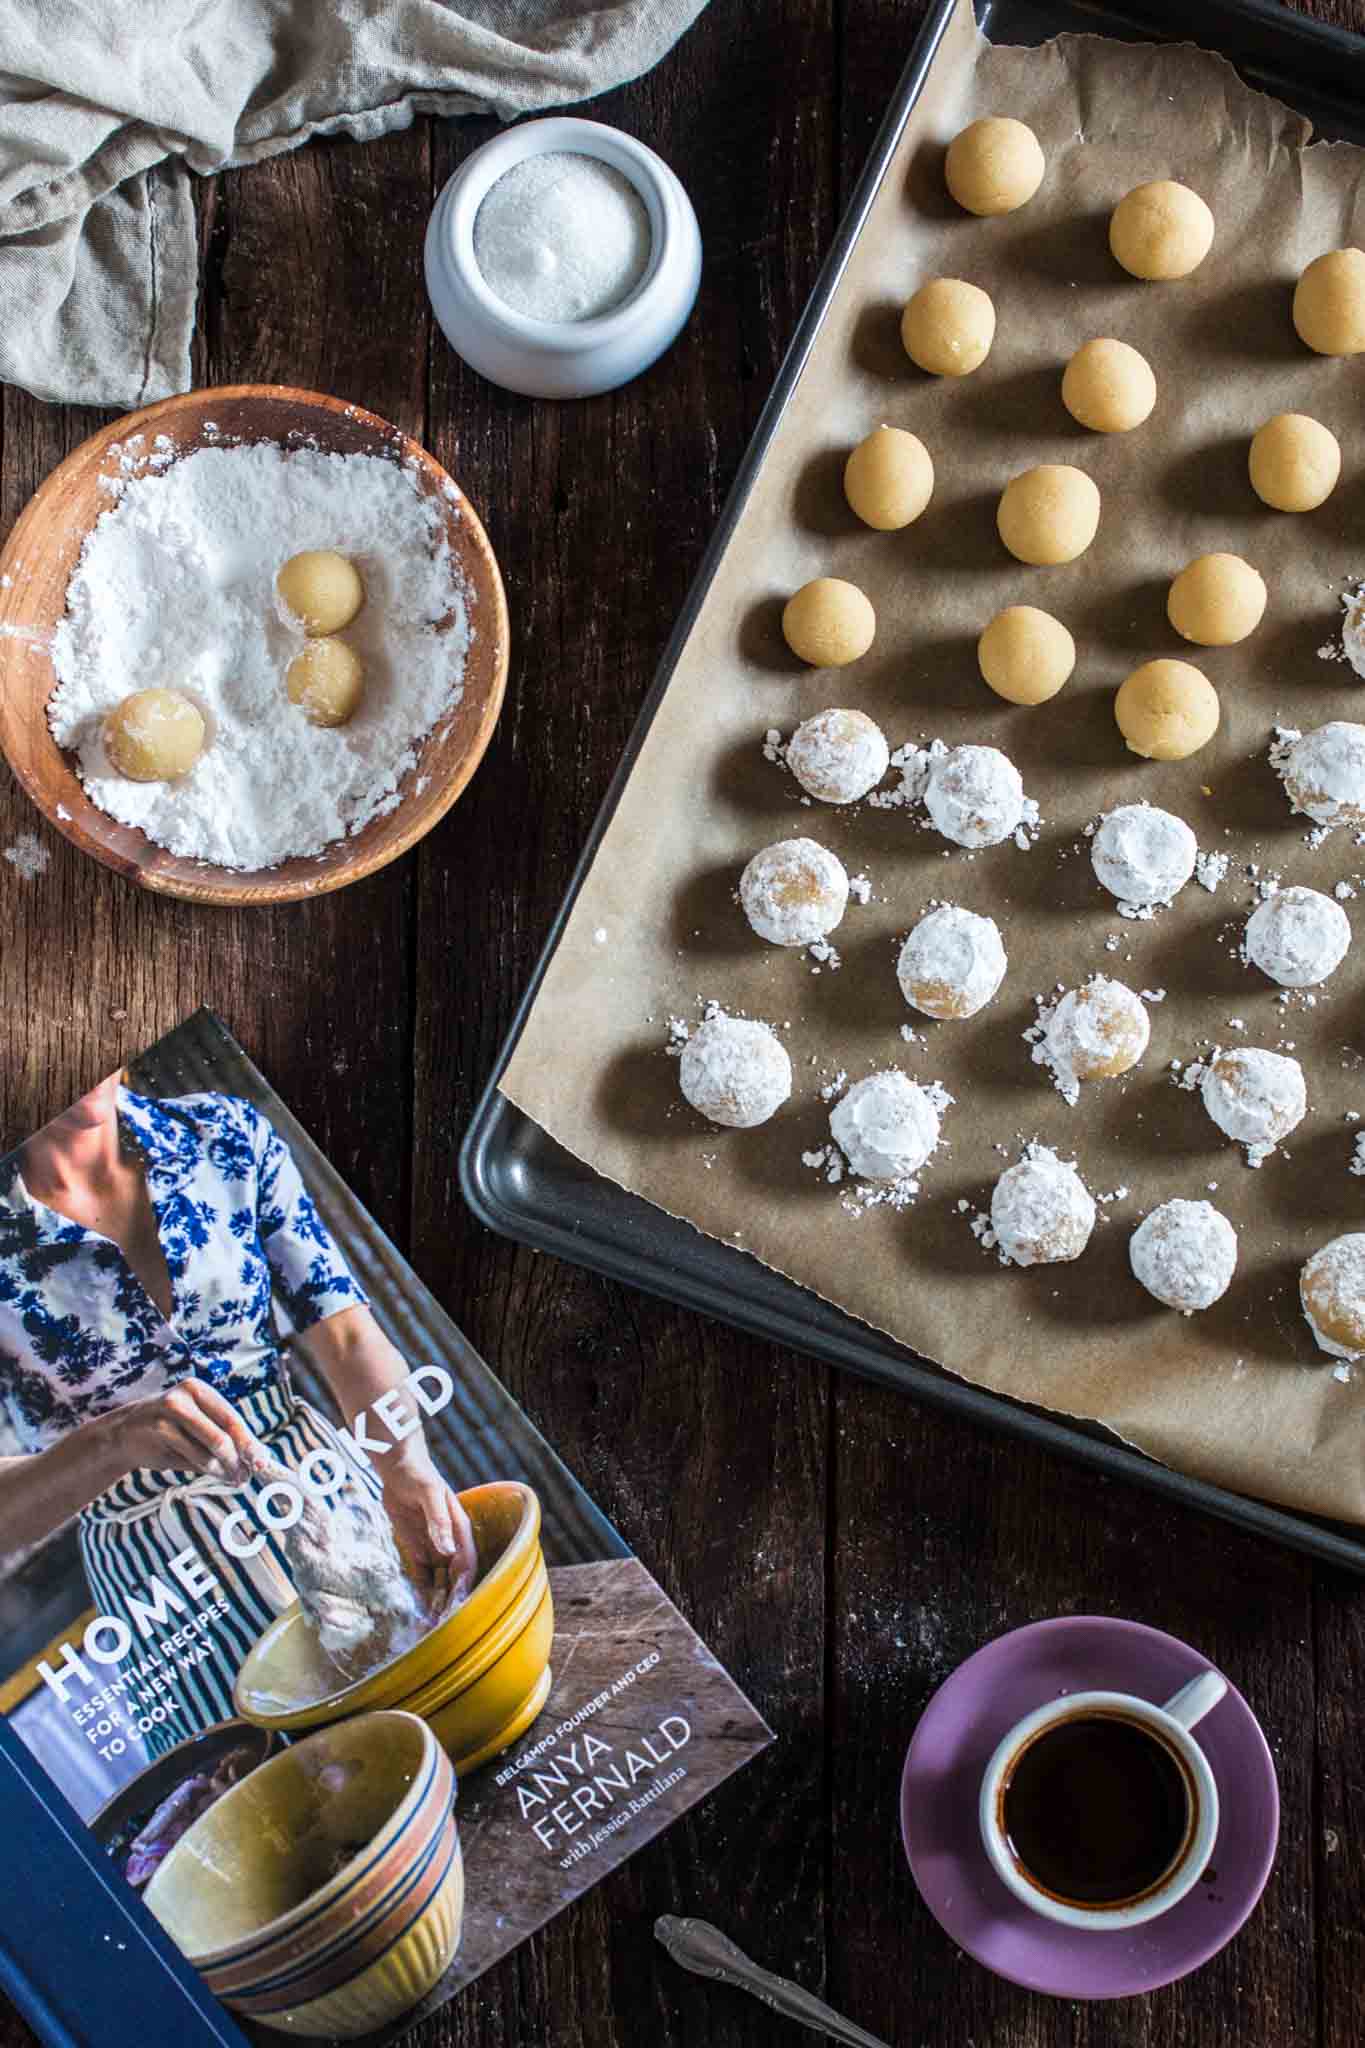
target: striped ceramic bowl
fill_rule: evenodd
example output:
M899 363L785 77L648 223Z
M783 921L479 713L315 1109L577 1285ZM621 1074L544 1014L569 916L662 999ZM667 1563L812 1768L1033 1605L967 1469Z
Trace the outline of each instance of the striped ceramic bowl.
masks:
M463 1874L454 1812L455 1780L449 1759L425 1722L408 1712L379 1710L327 1727L276 1755L218 1801L181 1838L146 1889L145 1902L215 1995L230 2007L268 2026L309 2037L356 2037L400 2019L437 1983L458 1950L463 1912Z

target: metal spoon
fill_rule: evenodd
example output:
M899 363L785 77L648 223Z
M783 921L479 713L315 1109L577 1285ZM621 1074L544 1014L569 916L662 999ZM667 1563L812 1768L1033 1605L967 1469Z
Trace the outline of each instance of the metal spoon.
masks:
M694 1973L747 1990L777 2012L852 2048L889 2048L886 2043L838 2015L822 2001L798 1985L772 1973L753 1962L728 1937L711 1924L695 1918L666 1915L656 1920L654 1934L675 1962Z

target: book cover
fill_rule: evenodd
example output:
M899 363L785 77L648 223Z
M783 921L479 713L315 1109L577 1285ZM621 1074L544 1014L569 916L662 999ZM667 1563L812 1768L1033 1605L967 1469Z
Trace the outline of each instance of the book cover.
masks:
M214 1017L201 1011L0 1161L0 1809L91 1909L78 1928L3 1942L2 1973L42 2031L64 2042L62 1944L85 1946L80 1972L158 1969L186 2000L177 2038L253 2036L388 2040L466 1986L772 1740L756 1712ZM106 2006L110 2040L125 2013Z

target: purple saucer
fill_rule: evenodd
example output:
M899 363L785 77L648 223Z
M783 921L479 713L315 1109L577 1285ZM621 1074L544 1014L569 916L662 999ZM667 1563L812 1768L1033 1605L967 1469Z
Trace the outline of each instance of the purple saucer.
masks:
M978 1832L977 1797L982 1774L1001 1737L1023 1715L1060 1695L1094 1689L1117 1689L1160 1703L1208 1666L1208 1660L1178 1639L1150 1627L1117 1619L1081 1616L1044 1621L999 1637L968 1659L937 1691L920 1720L906 1756L901 1789L902 1834L910 1868L927 1906L951 1939L994 1973L1029 1989L1074 2000L1139 1995L1174 1981L1210 1960L1243 1925L1260 1897L1271 1869L1278 1838L1279 1798L1273 1763L1263 1733L1242 1695L1234 1687L1195 1729L1219 1787L1221 1815L1218 1839L1206 1877L1165 1915L1127 1931L1073 1930L1034 1914L1005 1888L988 1861Z

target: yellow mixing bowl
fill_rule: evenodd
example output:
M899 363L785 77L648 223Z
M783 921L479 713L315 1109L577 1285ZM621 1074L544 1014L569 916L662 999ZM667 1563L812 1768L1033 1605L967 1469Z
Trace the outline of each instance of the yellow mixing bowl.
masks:
M455 1781L449 1761L425 1723L404 1713L364 1714L313 1734L260 1766L207 1810L172 1849L145 1890L145 1903L218 1998L231 2008L272 2028L309 2037L357 2037L398 2021L438 1982L458 1950L465 1888L454 1813Z
M539 1501L528 1485L508 1481L472 1488L458 1496L470 1519L479 1558L479 1577L468 1600L410 1650L360 1681L342 1686L296 1603L277 1617L247 1654L233 1690L237 1713L259 1726L290 1732L328 1724L367 1711L396 1707L428 1719L460 1774L468 1773L515 1741L541 1711L551 1686L549 1659L553 1630L553 1605L541 1546Z

